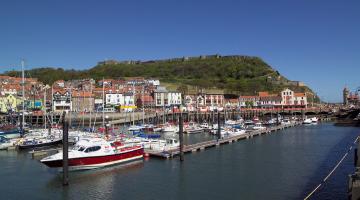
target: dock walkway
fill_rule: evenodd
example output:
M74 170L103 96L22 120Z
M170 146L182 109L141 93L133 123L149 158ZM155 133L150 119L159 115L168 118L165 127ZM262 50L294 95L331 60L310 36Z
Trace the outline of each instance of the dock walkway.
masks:
M184 153L186 153L200 151L204 150L208 148L219 146L225 144L230 144L238 141L244 139L252 138L252 137L270 133L275 131L284 129L296 126L302 124L297 122L291 124L285 125L281 125L264 129L265 130L258 130L247 132L244 134L239 135L230 137L226 137L216 140L212 140L196 143L194 144L184 145ZM155 157L164 158L169 159L167 158L172 158L180 154L180 150L179 149L175 149L170 151L162 151L146 149L145 152L148 156Z

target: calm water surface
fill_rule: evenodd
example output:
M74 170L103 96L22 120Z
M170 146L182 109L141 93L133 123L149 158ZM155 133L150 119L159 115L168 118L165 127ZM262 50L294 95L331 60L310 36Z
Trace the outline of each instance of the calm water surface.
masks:
M190 154L186 154L184 163L180 163L178 159L164 160L152 158L125 166L118 166L96 170L70 173L70 187L62 187L62 174L47 168L37 161L32 159L27 153L18 153L14 151L0 151L0 199L111 199L237 199L303 199L327 174L348 149L360 132L360 128L344 127L334 127L331 123L312 126L301 126L254 138ZM346 199L347 181L347 175L353 172L353 152L351 152L344 162L322 188L314 195L313 199ZM188 143L211 138L205 135L199 135L185 136Z

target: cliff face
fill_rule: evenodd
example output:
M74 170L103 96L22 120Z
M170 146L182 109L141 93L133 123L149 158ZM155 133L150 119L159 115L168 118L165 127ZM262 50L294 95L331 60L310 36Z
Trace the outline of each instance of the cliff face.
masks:
M98 80L104 78L136 77L157 78L163 82L179 86L192 86L198 88L223 90L228 93L239 94L253 94L260 91L280 92L285 86L298 92L312 92L309 88L288 80L261 59L257 57L243 56L228 56L212 55L210 56L188 57L141 62L142 61L109 61L99 62L98 65L90 69L81 71L73 70L66 70L59 68L39 68L26 71L33 77L37 78L41 81L48 84L60 79L67 80L73 79L92 78ZM19 75L20 72L14 71L4 73L13 76Z

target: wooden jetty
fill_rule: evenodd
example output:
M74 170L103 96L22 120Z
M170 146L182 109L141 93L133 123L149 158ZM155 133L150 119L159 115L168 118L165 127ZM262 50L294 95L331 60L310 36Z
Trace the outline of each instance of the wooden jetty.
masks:
M302 124L298 122L290 124L286 125L280 125L272 127L267 128L263 130L257 130L244 133L246 134L237 135L239 136L226 137L216 140L212 140L196 143L194 144L184 145L184 153L186 153L200 151L204 150L208 148L219 146L225 144L231 144L231 143L239 141L239 140L251 138L255 136L259 136L263 134L267 134L275 131L284 129L296 126ZM176 149L168 151L162 151L146 149L145 154L152 157L166 158L166 159L175 157L175 156L179 155L180 151L179 149Z

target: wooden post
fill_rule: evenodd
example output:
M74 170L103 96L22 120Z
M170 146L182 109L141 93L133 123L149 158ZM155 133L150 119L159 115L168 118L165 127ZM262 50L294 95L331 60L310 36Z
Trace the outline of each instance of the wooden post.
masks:
M179 134L180 150L180 161L184 161L184 154L183 149L184 151L183 135L183 121L182 114L180 111L179 120Z
M68 184L68 133L69 125L65 118L65 111L63 114L63 186L67 186Z
M305 114L304 109L301 110L302 116L302 120L305 120Z
M218 114L217 118L218 122L217 120L218 128L218 139L221 139L221 132L220 119L220 113L218 110Z
M23 122L22 118L18 117L18 118L20 121L20 132L21 136L22 136L24 132L23 127ZM21 113L20 116L23 117L21 116L25 113Z

